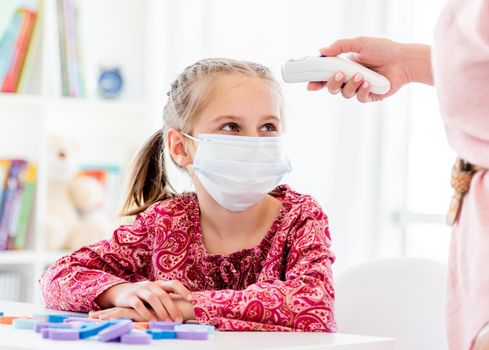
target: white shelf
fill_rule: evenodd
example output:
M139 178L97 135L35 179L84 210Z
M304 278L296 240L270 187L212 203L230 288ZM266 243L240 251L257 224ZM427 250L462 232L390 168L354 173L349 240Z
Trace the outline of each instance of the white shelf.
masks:
M150 33L151 27L153 0L106 0L99 2L76 0L80 22L80 44L88 98L61 97L60 80L58 26L56 22L56 0L43 0L42 38L39 48L39 62L37 66L34 94L0 94L0 158L23 158L36 163L38 170L35 205L27 237L27 250L11 251L0 251L0 271L12 271L22 275L23 285L22 301L40 302L40 293L37 282L44 268L70 252L51 252L44 249L45 236L43 229L48 191L49 158L47 154L49 135L54 133L69 137L88 147L80 151L80 164L101 164L116 165L124 169L146 137L150 105L146 88L148 81L159 78L147 67L147 49L150 41L156 42L156 37ZM119 66L124 78L124 86L120 97L112 100L99 98L96 92L96 79L101 67Z
M13 264L35 264L37 255L36 252L28 250L23 250L19 251L0 251L0 267L3 266Z

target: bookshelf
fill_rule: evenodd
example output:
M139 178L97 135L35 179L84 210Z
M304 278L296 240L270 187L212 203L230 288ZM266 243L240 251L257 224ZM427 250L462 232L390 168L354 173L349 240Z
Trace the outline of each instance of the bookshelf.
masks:
M23 91L18 93L0 93L0 159L22 158L37 165L37 182L25 249L0 251L0 272L16 273L20 278L20 301L41 302L41 297L37 282L42 270L68 252L60 251L50 251L46 249L43 228L47 196L47 176L49 169L47 158L47 141L51 133L75 138L81 145L87 145L81 159L81 164L116 164L124 171L136 152L150 132L152 114L150 109L157 105L148 98L147 87L155 79L147 64L148 60L146 56L150 42L159 39L151 32L155 21L153 0L74 0L78 15L77 29L79 50L84 61L81 65L86 86L85 97L63 97L62 88L57 0L40 0L41 13L37 43L33 52ZM120 96L114 99L102 99L97 92L97 79L101 68L118 66L123 74L124 86ZM19 4L22 0L1 0L7 3ZM0 36L4 27L0 17Z

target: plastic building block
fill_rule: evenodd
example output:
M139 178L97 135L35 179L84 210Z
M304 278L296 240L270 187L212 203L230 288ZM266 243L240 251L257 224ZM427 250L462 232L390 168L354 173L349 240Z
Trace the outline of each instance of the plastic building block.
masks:
M129 333L132 329L132 321L128 320L118 320L116 323L102 330L99 334L99 340L106 342L122 336L123 335Z
M176 332L172 330L153 329L149 329L146 331L150 336L151 334L152 339L156 340L165 339L172 339L176 338Z
M85 339L98 334L103 330L113 325L114 325L115 322L111 321L105 321L107 322L95 323L86 323L79 333L80 333L80 339Z
M18 319L14 319L12 323L13 327L13 328L20 329L34 329L35 325L40 322L39 320L35 319L24 319L20 318Z
M125 334L121 336L120 341L121 343L128 344L150 344L152 339L151 335L147 334L143 332L130 332L132 333Z
M185 330L181 330L183 331L176 331L176 337L177 339L196 340L207 340L209 336L209 333L205 331Z
M79 334L78 330L72 329L48 329L49 331L49 339L56 340L78 340L79 338Z
M215 327L211 325L199 324L181 324L183 325L178 325L174 327L175 331L201 331L206 332L210 335L214 334L215 328Z

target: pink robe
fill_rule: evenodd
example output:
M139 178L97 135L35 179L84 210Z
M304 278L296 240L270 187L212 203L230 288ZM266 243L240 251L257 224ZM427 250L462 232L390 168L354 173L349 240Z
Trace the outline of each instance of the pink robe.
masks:
M284 185L277 188L278 199L282 201L281 211L272 226L258 246L242 250L226 256L208 254L204 245L200 224L200 211L196 195L188 193L155 204L136 217L134 224L122 226L115 231L111 240L99 242L85 247L59 260L45 272L40 281L46 305L50 308L84 312L100 309L94 300L107 288L123 282L134 282L146 280L179 280L192 291L195 300L194 309L198 322L215 324L222 330L317 331L334 332L336 328L334 317L334 293L331 267L334 257L330 249L331 244L327 218L315 200L308 196L299 194Z
M449 143L461 158L489 169L489 0L449 0L437 24L433 52L433 64L434 76ZM487 171L480 171L473 178L470 189L465 197L459 221L453 228L449 262L447 313L447 331L450 349L455 350L469 350L474 339L483 326L489 321L489 175Z

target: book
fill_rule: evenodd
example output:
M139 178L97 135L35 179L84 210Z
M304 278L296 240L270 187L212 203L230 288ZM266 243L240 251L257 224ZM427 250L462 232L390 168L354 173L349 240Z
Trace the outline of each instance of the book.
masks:
M9 247L11 249L20 249L24 248L26 240L26 236L31 216L35 194L36 180L37 170L35 164L28 164L22 176L23 188L23 192L21 198L20 209L18 215L16 228L14 232L13 239Z
M22 15L22 23L19 34L15 43L14 50L10 67L3 81L2 92L8 92L12 93L17 91L17 87L31 38L32 32L35 24L36 16L36 12L28 8L21 8L18 10Z
M1 41L0 52L0 85L3 85L3 82L10 68L13 56L14 56L14 47L16 39L22 24L22 13L17 10L11 20L5 32L2 37Z
M0 250L5 250L8 245L9 237L14 235L10 231L12 227L12 219L16 209L18 199L19 175L27 163L25 160L12 160L5 186L4 193L3 205L0 224Z
M77 14L74 0L57 0L58 33L59 37L59 44L62 90L63 96L82 97L86 97L85 84L82 72L79 44L77 36Z
M23 68L22 68L18 83L17 92L22 93L31 93L36 91L40 91L41 69L42 60L40 59L41 55L42 28L44 1L40 0L37 4L36 13L36 20L32 32L30 44L28 46L27 52Z
M11 162L10 160L0 160L0 228L1 226L1 220L3 211L4 197L6 183L8 176L10 168Z

